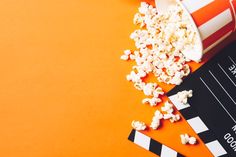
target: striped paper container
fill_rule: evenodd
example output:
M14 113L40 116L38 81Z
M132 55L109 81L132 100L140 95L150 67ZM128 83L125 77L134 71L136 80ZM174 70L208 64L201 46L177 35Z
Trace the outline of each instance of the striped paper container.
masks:
M236 7L236 0L176 0L177 4L178 3L190 14L195 25L197 27L196 30L198 30L202 43L202 52L193 52L196 54L191 54L189 55L194 55L195 59L192 60L197 60L197 58L201 58L202 55L207 52L221 42L236 30L236 12L235 14Z

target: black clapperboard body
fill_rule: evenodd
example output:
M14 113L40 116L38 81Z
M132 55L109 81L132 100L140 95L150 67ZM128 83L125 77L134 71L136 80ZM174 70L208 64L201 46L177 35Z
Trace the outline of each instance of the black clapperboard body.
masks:
M179 86L177 86L167 94L170 99L185 118L190 125L203 141L214 156L217 157L219 156L236 157L236 42L234 42L228 46L215 56L208 62L195 72L184 79L184 82ZM176 93L184 90L193 90L193 97L187 102L190 104L182 104L177 101L176 97Z

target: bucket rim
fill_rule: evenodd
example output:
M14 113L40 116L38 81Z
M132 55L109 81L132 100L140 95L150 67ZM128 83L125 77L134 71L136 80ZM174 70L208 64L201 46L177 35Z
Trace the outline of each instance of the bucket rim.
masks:
M189 58L195 61L199 62L203 56L204 52L203 51L203 42L201 37L200 32L191 14L184 5L181 1L182 0L176 0L177 4L179 4L183 10L185 12L186 12L189 19L193 27L195 32L196 32L197 36L197 41L198 39L197 43L199 43L200 52L193 52L195 53L190 56L194 58ZM197 56L196 53L199 53Z

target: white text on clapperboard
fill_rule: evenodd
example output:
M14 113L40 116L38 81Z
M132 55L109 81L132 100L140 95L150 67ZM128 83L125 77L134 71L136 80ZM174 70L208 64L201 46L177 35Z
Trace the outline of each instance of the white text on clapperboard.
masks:
M234 137L231 137L233 136L229 133L225 134L224 138L226 141L235 152L236 150L236 139L235 141ZM236 125L232 127L233 132L236 134Z
M229 68L230 72L234 75L235 78L236 76L236 67L233 63Z

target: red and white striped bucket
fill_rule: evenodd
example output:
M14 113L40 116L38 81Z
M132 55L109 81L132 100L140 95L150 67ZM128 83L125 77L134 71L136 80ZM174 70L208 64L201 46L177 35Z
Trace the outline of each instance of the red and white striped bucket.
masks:
M188 12L191 16L198 30L200 37L202 41L203 51L201 52L193 52L196 53L201 53L199 54L190 54L193 55L200 56L207 52L212 48L222 41L236 30L236 0L176 0L176 2L183 6L184 10L187 10Z

